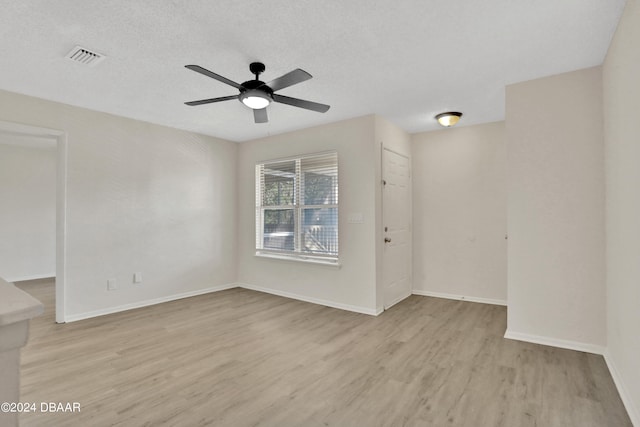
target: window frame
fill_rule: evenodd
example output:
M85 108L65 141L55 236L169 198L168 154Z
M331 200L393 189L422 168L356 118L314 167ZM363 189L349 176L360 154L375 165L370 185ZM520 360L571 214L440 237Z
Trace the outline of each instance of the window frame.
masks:
M340 266L339 225L339 160L337 150L328 151L305 154L256 162L255 167L255 251L255 256L286 260L300 261L327 265ZM304 176L301 164L304 160L331 155L335 156L336 183L335 188L336 195L334 204L321 204L307 205L303 203L304 197ZM301 233L303 226L304 211L310 209L336 209L336 243L337 249L336 254L313 252L303 252ZM289 161L295 162L295 170L293 184L293 204L262 206L264 192L261 170L265 165L288 162ZM293 234L294 247L293 251L268 248L264 248L264 219L266 210L292 210L294 227Z

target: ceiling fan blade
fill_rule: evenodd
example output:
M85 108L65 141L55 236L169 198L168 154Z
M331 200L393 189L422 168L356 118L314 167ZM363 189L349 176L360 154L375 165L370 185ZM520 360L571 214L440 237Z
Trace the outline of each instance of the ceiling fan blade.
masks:
M234 96L229 96L214 98L199 100L195 101L185 102L186 105L193 106L201 105L224 101L235 99L239 98L238 97L237 95L232 95Z
M268 121L267 111L266 108L262 108L264 109L255 109L253 110L254 114L254 119L255 123L267 123Z
M305 71L301 69L296 69L284 75L273 80L267 84L271 89L272 91L276 91L299 83L307 80L313 78L310 74Z
M322 113L324 113L329 110L330 106L310 101L285 96L276 94L273 94L273 101L286 104L293 106L310 110Z
M217 74L197 65L186 65L185 67L199 73L234 87L241 90L241 85L235 82Z

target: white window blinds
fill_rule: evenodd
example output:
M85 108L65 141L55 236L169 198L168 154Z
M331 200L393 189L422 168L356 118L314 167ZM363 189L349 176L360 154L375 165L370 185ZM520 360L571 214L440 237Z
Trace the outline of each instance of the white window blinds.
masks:
M333 152L261 163L256 166L256 250L260 253L271 253L298 258L318 258L328 262L337 261L338 257L338 164L337 153Z

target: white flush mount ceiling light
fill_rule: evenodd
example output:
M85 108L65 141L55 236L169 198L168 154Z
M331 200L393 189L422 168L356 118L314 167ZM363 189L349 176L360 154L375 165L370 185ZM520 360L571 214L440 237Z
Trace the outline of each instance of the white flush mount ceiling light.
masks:
M462 112L444 112L446 113L441 113L435 116L435 117L439 124L445 127L451 127L458 123L462 115Z
M262 90L252 89L243 92L239 95L239 99L243 104L252 109L262 109L267 107L271 103L272 99L269 94L269 93Z

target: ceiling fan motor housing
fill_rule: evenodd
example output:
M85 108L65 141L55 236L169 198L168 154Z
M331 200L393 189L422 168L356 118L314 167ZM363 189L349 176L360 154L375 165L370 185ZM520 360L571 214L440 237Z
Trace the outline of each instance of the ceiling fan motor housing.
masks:
M250 90L259 90L264 92L271 96L273 92L270 87L263 82L259 80L250 80L242 83L240 90L241 93Z
M254 62L250 64L250 72L255 75L255 79L243 82L240 86L240 93L238 100L245 105L253 109L265 108L261 106L266 102L265 106L273 102L273 90L263 82L259 80L259 75L266 70L265 64L258 62ZM253 106L251 101L258 102L258 106Z
M261 103L266 102L265 106L273 102L273 91L263 82L259 80L250 80L241 84L240 92L238 99L241 103L253 109L260 108L264 108ZM251 102L258 101L258 106L253 106ZM261 101L254 98L261 98L266 101ZM246 99L251 98L253 99Z

